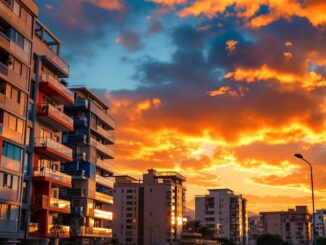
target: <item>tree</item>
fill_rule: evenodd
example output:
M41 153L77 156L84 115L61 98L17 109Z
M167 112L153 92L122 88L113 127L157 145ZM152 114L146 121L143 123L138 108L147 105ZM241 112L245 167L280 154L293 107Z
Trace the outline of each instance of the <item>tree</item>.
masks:
M58 245L59 243L60 234L64 234L65 232L62 225L62 218L60 217L55 217L57 218L53 218L53 224L50 230L50 232L56 236L54 243L54 244Z
M261 235L257 239L257 241L256 245L284 245L289 243L283 241L281 237L279 235L267 234L269 233Z
M326 245L326 237L317 237L316 241L317 245Z
M193 221L188 221L184 227L184 232L192 232L201 233L201 231L200 231L202 226L200 221L198 220L191 220Z
M225 238L222 238L218 239L222 245L234 245L233 241Z
M210 230L208 226L201 226L200 231L200 232L202 235L204 239L209 239L213 238L214 233L211 229Z

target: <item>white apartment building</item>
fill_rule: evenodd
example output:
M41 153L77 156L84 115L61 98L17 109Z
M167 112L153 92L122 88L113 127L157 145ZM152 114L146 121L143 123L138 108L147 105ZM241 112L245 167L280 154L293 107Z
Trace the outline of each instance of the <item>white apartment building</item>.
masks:
M323 210L317 210L315 214L314 215L316 228L316 232L317 236L326 236L326 232L325 228L326 224L326 209L321 209Z
M196 196L195 201L195 219L201 221L202 224L207 226L213 231L216 238L225 238L231 240L236 244L247 244L248 236L248 228L246 206L246 199L243 198L242 195L236 195L232 190L228 189L210 189L208 195L200 196Z

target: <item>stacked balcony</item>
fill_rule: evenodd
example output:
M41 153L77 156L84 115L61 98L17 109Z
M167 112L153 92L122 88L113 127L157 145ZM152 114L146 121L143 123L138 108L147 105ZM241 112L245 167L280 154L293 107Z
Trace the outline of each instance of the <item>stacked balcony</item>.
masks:
M73 126L74 122L73 119L68 116L64 113L53 106L49 104L40 104L42 105L38 105L38 117L52 127L59 131L71 131L75 128Z
M112 229L106 228L95 227L91 227L81 226L79 234L80 236L99 237L106 237L104 238L112 237Z
M111 188L113 188L114 185L114 181L113 181L112 177L104 177L100 175L96 175L96 179L95 179L98 184Z
M108 158L114 159L112 158L114 158L114 154L113 150L111 150L108 146L101 143L101 142L94 140L96 139L90 138L90 144L93 146L100 152Z
M112 221L113 217L113 213L111 212L98 209L94 209L94 217L97 218L101 219L106 220Z
M73 104L74 102L74 97L73 92L68 89L68 88L55 78L48 74L42 74L41 79L41 81L39 85L41 91L42 91L51 97L55 99L58 103L63 104Z
M72 186L72 178L71 176L58 171L53 170L48 168L43 168L39 170L38 169L34 171L33 175L33 179L36 181L40 181L41 182L46 181L54 183L58 185L59 186L71 188Z
M67 147L64 145L50 138L35 138L35 151L53 160L62 161L72 161L72 149Z
M25 107L23 105L16 102L10 98L5 95L1 93L0 94L0 105L4 106L3 107L8 109L9 111L18 113L19 115L24 116L25 111Z
M97 133L103 137L103 138L107 140L112 144L114 144L115 140L114 136L108 132L108 131L104 129L99 125L97 125L96 128Z
M35 197L34 208L37 209L43 209L47 210L48 209L53 212L64 213L70 213L70 201L68 201L52 197L50 197L46 195L36 195Z
M109 113L102 110L96 105L92 101L91 106L91 112L95 114L99 119L105 123L107 128L110 129L114 129L115 127L115 122L113 118L109 115Z
M113 173L114 173L114 168L107 160L103 160L99 158L97 158L96 161L96 166L108 172Z
M109 195L99 192L95 192L95 200L100 201L104 203L113 204L113 196Z

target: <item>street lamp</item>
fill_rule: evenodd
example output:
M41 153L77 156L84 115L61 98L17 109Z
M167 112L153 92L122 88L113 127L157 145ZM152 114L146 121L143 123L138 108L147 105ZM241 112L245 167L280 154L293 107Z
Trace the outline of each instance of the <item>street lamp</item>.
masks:
M313 244L316 245L316 230L315 225L316 227L315 218L315 210L314 199L314 195L313 178L313 172L311 163L307 160L301 154L297 153L298 154L294 154L294 156L302 160L308 164L310 168L311 179L311 183L312 199L313 212L312 216L313 222Z

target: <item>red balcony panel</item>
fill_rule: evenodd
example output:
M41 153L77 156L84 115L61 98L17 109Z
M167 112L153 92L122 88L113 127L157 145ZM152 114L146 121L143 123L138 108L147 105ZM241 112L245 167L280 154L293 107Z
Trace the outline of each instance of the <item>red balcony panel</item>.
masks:
M73 123L73 119L69 117L65 114L57 109L51 105L47 104L43 104L38 106L38 112L37 114L40 119L59 131L72 131L74 130Z
M58 81L58 80L47 74L42 74L42 80L39 84L39 87L41 91L42 91L49 96L54 99L61 104L74 104L74 96L72 92L66 87Z

